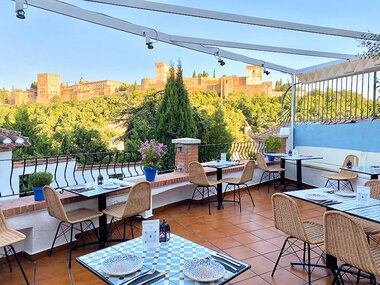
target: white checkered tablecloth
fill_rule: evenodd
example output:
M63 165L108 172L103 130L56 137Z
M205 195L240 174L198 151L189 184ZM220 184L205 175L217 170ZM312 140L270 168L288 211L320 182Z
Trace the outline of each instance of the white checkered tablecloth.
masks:
M225 276L216 282L202 283L191 280L183 274L182 269L185 262L194 258L204 258L217 252L185 239L176 235L172 234L169 242L165 243L161 243L161 246L155 250L143 250L141 237L125 242L77 258L87 266L90 270L108 280L109 284L119 284L124 282L128 279L110 276L102 272L101 268L101 264L105 258L115 255L126 253L138 255L144 259L144 265L142 270L128 276L129 279L137 275L154 267L160 272L171 271L163 278L153 284L162 285L162 284L169 285L176 284L180 285L195 284L213 285L219 284L238 274L227 271ZM247 266L247 264L239 262Z
M380 223L380 205L376 205L378 206L371 206L364 208L355 209L347 211L348 214L351 214L359 216L363 218L369 219L375 222L376 222Z

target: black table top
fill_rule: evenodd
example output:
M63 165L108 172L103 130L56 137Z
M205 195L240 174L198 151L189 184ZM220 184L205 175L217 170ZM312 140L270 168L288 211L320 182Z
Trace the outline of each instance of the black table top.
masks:
M83 184L75 185L73 185L66 187L61 188L66 191L80 195L88 198L97 196L133 187L135 183L123 181L116 179L108 179L110 180L105 180L103 184L99 185L95 182Z

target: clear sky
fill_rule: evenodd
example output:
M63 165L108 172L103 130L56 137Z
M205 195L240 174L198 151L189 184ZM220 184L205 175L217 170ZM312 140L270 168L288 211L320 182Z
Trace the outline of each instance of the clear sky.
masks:
M91 81L108 79L132 83L136 80L139 84L142 77L154 78L154 62L169 62L181 59L185 76L190 77L194 70L201 72L205 69L211 76L215 67L217 77L227 75L245 76L245 64L228 60L222 68L213 56L200 53L162 43L156 43L153 50L147 50L144 38L30 7L26 11L26 20L16 19L14 8L14 1L4 0L0 3L0 88L29 88L30 83L37 80L37 73L52 73L61 75L61 82L72 84L82 77ZM357 40L230 23L110 6L75 0L65 0L72 4L103 13L171 34L270 45L356 54L360 51ZM258 1L240 0L231 1L223 0L194 1L176 0L155 0L161 2L267 18L348 29L366 32L380 33L380 23L379 19L380 1L376 0L365 1L347 0L291 1L275 0ZM294 68L300 68L329 61L328 59L239 50L234 50L243 54ZM272 71L268 77L264 75L263 80L289 79L285 74Z

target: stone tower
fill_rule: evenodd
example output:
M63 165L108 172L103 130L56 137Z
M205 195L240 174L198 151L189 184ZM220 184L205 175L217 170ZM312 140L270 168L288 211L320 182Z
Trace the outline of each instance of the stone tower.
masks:
M259 66L246 66L246 85L261 85L262 83L262 68Z
M156 82L160 81L164 83L165 84L167 80L169 73L169 66L167 63L163 62L157 62L159 63L155 63L155 78Z
M55 96L60 96L61 92L60 91L60 76L58 75L47 73L43 73L45 74L38 74L37 77L37 93L36 102L40 103L47 104L51 103L51 99Z

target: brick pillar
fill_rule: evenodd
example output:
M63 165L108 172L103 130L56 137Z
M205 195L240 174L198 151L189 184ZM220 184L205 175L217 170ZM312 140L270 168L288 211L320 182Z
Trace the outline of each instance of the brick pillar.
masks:
M281 138L280 136L281 143L281 147L279 151L279 153L287 153L287 144L286 146L287 139L285 138Z
M172 142L175 146L175 163L176 171L179 172L185 173L189 173L189 163L193 161L198 161L198 146L201 142L201 140L199 139L187 138L181 138L179 139L173 139Z

